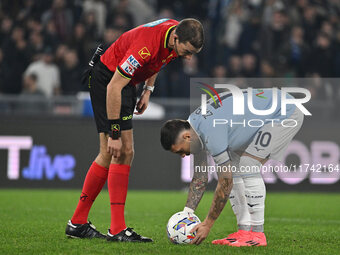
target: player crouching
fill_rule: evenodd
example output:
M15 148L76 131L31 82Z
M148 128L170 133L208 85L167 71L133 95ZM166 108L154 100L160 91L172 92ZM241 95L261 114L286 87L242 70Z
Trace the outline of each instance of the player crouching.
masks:
M267 241L264 232L264 214L266 190L260 171L261 166L269 159L280 160L289 143L301 127L303 120L303 113L294 105L288 105L286 114L282 115L279 106L272 114L262 115L256 115L247 110L244 115L233 115L232 109L233 97L223 92L220 96L223 103L217 107L213 104L207 106L207 114L202 116L200 107L190 115L188 120L171 120L166 122L161 130L161 143L163 148L184 157L193 153L194 158L194 173L189 189L187 202L184 211L194 213L203 195L208 181L207 160L207 153L212 156L216 165L215 169L218 177L218 181L211 207L204 221L195 227L192 231L197 231L195 239L190 243L199 245L208 235L212 226L220 214L229 198L232 208L237 220L238 231L229 235L223 239L215 240L211 243L238 247L243 246L267 246ZM262 119L265 124L261 127L254 127L239 125L213 125L214 119L233 119L234 123L240 123L243 119L247 122L252 119ZM270 91L265 91L263 98L255 97L257 91L253 90L253 104L255 109L264 110L272 104L272 96ZM277 121L268 123L267 119L274 119ZM279 125L282 120L286 122L285 126ZM247 102L244 108L248 109Z

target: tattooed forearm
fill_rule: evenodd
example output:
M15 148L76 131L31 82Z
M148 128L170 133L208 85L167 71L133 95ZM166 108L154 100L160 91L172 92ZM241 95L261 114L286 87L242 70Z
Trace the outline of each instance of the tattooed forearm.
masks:
M190 184L187 202L186 203L186 207L188 207L194 210L196 210L197 207L203 195L206 188L206 183L207 185L208 178L204 176L203 176L199 178L193 178Z
M214 197L208 216L209 219L214 221L218 218L224 207L229 197L232 187L233 181L232 183L232 178L220 178L215 192Z
M205 191L207 183L208 183L208 172L198 170L198 171L195 170L193 178L190 184L187 201L186 203L186 207L196 210L197 207ZM207 155L205 151L202 151L197 154L194 155L194 170L195 168L196 170L196 166L200 166L201 170L203 166L207 166Z

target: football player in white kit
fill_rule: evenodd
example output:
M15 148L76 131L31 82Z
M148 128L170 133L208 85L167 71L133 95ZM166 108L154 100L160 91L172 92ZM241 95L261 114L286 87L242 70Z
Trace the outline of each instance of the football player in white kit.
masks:
M285 150L302 125L304 114L293 104L287 104L285 116L281 111L281 90L277 90L277 107L272 113L265 115L255 115L250 110L245 99L244 115L233 115L233 98L231 93L224 93L220 94L222 104L211 103L207 105L206 114L202 115L201 106L191 114L188 120L168 120L161 129L161 142L164 149L183 156L194 154L194 174L190 184L187 202L184 211L191 212L195 211L203 195L208 179L208 171L204 168L206 164L207 153L212 156L216 164L215 169L218 176L218 182L210 210L204 221L195 228L196 236L192 243L199 244L206 238L229 198L232 208L237 220L238 231L218 240L213 240L213 244L236 246L266 246L267 242L264 232L264 215L266 191L264 182L260 172L261 166L269 159L281 160ZM262 91L259 98L259 90L252 90L252 106L258 110L269 110L273 103L273 93L270 89ZM247 91L242 91L246 97ZM287 94L287 98L294 98Z

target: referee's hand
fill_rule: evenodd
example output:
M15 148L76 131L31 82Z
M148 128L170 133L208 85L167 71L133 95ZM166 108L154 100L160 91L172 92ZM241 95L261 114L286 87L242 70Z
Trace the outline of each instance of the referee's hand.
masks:
M121 138L114 140L110 137L108 138L107 151L107 152L112 155L113 155L114 158L118 158L120 157L122 145Z
M144 90L139 101L137 103L136 108L137 112L134 112L134 114L139 115L143 114L146 109L148 106L150 96L151 92L147 90Z

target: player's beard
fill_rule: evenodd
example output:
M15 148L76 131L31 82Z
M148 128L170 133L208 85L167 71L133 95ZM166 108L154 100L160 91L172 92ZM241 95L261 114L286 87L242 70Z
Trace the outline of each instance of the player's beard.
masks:
M190 143L190 152L191 154L195 154L201 151L202 149L202 147L198 138L194 139L192 139Z

